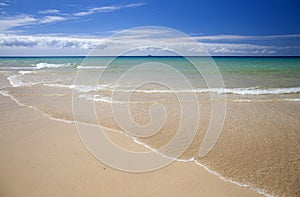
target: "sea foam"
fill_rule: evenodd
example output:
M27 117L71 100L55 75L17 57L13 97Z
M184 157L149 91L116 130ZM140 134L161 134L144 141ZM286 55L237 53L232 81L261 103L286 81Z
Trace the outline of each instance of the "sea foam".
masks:
M69 63L63 64L57 64L43 63L39 63L33 68L37 70L47 68L52 68L67 67L73 65Z

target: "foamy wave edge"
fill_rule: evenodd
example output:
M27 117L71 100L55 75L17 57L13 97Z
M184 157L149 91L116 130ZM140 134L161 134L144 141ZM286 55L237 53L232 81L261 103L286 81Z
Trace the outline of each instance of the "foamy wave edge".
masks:
M36 107L29 105L21 103L20 101L8 93L7 91L1 90L2 89L7 88L5 87L4 87L0 89L0 95L8 97L12 100L18 105L22 107L26 107L34 110L40 113L46 117L52 120L53 120L70 124L76 123L75 122L74 120L70 120L59 118L57 118L40 110ZM115 132L122 133L124 133L118 130L117 130L102 126L91 124L83 122L75 121L81 124L89 125L91 126L95 126L107 129L107 130Z
M46 68L53 68L68 67L73 65L69 63L65 64L56 64L46 63L42 62L42 63L35 64L37 65L33 68L36 70L38 70Z
M207 88L185 89L172 90L166 89L156 89L152 90L138 89L130 89L130 86L126 87L128 88L123 90L119 84L113 84L109 83L105 84L85 85L69 85L59 84L39 83L35 83L29 82L25 83L21 81L18 77L26 74L35 73L35 71L44 68L56 68L60 67L73 66L70 64L55 64L39 63L30 71L19 71L17 75L12 75L7 77L10 83L14 87L29 86L39 84L47 86L56 87L75 89L80 92L105 91L131 92L142 93L191 93L189 92L198 93L208 93L225 94L248 95L268 95L291 94L295 94L300 93L300 87L271 88L252 87L242 88ZM298 101L297 99L292 101ZM100 66L96 68L101 68Z
M0 69L9 70L38 70L46 68L56 68L65 67L74 66L70 63L63 64L59 64L40 62L42 63L32 64L32 66L1 66Z
M283 94L300 93L300 87L296 87L278 88L264 88L251 87L247 88L210 88L202 89L182 90L133 90L134 92L149 93L165 93L182 92L182 93L186 92L205 93L229 94L246 95L260 95L279 94ZM119 91L132 91L130 90L116 90Z
M158 89L154 90L132 89L124 89L118 88L121 86L117 84L107 84L85 85L74 85L52 84L44 84L44 85L53 87L57 87L75 89L81 92L102 91L100 90L107 91L127 92L146 93L187 93L191 92L200 93L209 93L226 94L249 95L260 95L279 94L283 94L300 93L300 87L275 88L259 88L255 87L245 88L210 88L182 90L168 90Z
M34 64L31 66L23 66L25 67L19 66L1 66L0 69L9 70L38 70L46 68L56 68L67 67L74 66L75 68L75 65L70 63L61 64L57 63L53 63L39 62L41 63ZM107 68L104 66L76 66L77 69L102 69Z
M236 185L240 187L245 187L250 189L262 195L269 197L277 197L273 194L271 194L267 193L264 189L257 188L257 187L246 184L240 183L236 181L230 179L223 176L217 172L212 170L207 166L206 166L198 161L193 157L188 159L183 159L173 158L165 155L161 153L152 147L140 141L135 137L129 135L125 133L127 135L132 138L132 140L136 143L140 145L142 145L146 148L152 151L161 156L169 159L173 159L175 161L187 163L188 162L193 162L197 165L202 167L208 172L216 176L222 180L226 182L229 182Z

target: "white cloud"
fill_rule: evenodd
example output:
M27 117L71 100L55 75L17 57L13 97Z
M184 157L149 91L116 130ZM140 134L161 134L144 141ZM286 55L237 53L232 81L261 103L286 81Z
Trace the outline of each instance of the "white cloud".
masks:
M99 44L103 40L99 39L75 38L71 37L55 36L26 36L12 35L8 35L0 34L0 48L30 48L34 47L39 48L72 48L89 49L93 48Z
M217 55L224 55L228 54L237 55L247 55L252 54L263 55L268 54L275 53L278 47L272 46L268 46L249 44L231 44L213 43L203 43L203 46L207 49L210 54Z
M258 36L254 36L236 35L220 35L202 36L194 36L195 39L200 40L266 40L277 39L300 38L300 34L290 34L286 35L272 35Z
M11 3L10 0L0 0L0 15L3 15L7 13L5 10L7 6L8 7Z
M60 10L54 9L50 9L46 10L41 10L37 13L44 14L55 14L60 12Z
M1 7L8 6L8 4L3 2L0 2L0 5Z
M135 7L139 7L145 5L144 3L133 3L129 4L123 6L127 8Z
M79 12L72 14L75 16L84 16L89 15L94 13L90 11L82 11L84 12Z
M9 0L1 0L0 3L0 7L5 7L10 5L11 1Z
M0 19L0 32L1 32L17 27L28 25L34 24L35 23L39 21L35 18L31 16L25 15L16 15L18 16L11 17L7 17Z
M44 18L40 19L40 23L51 23L59 21L69 20L68 19L67 17L57 16L45 16Z
M96 7L80 12L75 13L72 15L77 16L84 16L93 14L97 13L106 12L111 12L122 9L127 8L139 7L144 5L144 3L130 3L132 4L116 5L108 6Z
M130 37L125 36L117 37L112 40L107 40L104 38L85 38L61 36L30 36L8 35L0 34L0 49L22 49L39 50L54 49L77 50L81 50L85 51L82 55L86 54L90 50L97 47L100 53L103 51L106 55L115 54L113 50L120 51L124 51L134 49L136 49L147 52L148 51L153 52L154 50L167 51L173 51L168 49L182 50L186 52L190 55L203 53L203 47L210 55L247 55L251 54L256 55L263 55L276 53L277 48L272 46L265 46L249 44L231 44L209 43L202 43L195 47L195 45L179 38L173 38L169 39L156 37L150 38L145 38L138 36L131 35ZM152 45L153 42L159 43L160 49L158 49L156 44L154 49ZM112 49L112 51L102 50L104 49ZM140 44L145 45L142 48ZM50 55L56 55L54 54L47 54ZM64 55L62 54L55 54L58 55Z
M32 25L36 25L56 22L68 20L72 20L76 19L81 16L84 16L97 13L106 12L112 12L120 9L138 7L144 5L144 3L132 3L130 4L115 5L109 6L95 7L85 11L74 13L63 13L59 10L55 9L41 10L37 13L39 13L47 16L45 16L39 17L41 16L35 16L22 14L8 17L0 17L0 33L5 33L16 32L16 28L24 26ZM6 6L9 4L6 1L4 2L0 2L0 13L5 13L5 11L1 10L1 6Z
M226 43L214 43L204 42L195 44L195 39L174 31L170 33L168 29L162 28L138 28L117 33L116 35L108 38L98 37L92 37L87 35L79 37L77 36L51 35L30 35L24 36L16 35L0 34L0 56L9 53L9 51L23 51L27 50L32 52L31 55L40 54L40 51L49 52L49 55L72 55L73 51L75 56L79 54L84 55L93 49L97 47L97 55L115 55L119 52L140 50L144 56L148 52L151 54L162 55L167 51L181 52L177 54L192 55L207 55L206 51L211 55L293 55L300 54L300 48L295 48L295 46L269 46L254 44L249 41L249 44L233 43L228 42ZM50 20L59 20L59 18L52 18L46 23L52 22ZM285 37L295 37L286 35Z
M90 9L89 11L94 12L110 12L121 9L123 7L117 6L105 6L103 7L98 7Z
M69 19L69 17L55 16L45 16L41 18L34 17L29 15L15 15L17 16L9 17L4 17L0 18L0 33L8 33L16 31L14 28L26 26L30 25L34 25L50 23L67 20Z

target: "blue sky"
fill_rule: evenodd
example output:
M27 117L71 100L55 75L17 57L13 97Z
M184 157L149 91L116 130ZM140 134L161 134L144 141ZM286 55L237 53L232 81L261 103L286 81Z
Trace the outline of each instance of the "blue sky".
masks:
M181 31L193 37L203 44L211 55L300 55L300 0L254 0L250 1L230 0L225 1L207 0L189 1L191 0L179 1L155 0L133 1L126 1L113 0L109 1L81 0L54 0L50 1L32 0L0 0L0 55L84 55L97 43L119 31L130 28L145 26L159 26L171 28Z

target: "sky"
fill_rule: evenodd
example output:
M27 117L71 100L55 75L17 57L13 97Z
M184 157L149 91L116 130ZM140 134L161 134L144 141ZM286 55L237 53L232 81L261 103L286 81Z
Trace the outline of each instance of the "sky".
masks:
M127 29L148 26L153 26L169 28L182 32L199 42L210 55L272 56L281 55L300 56L300 0L294 0L228 0L224 1L210 0L187 0L183 1L155 0L132 1L128 0L121 1L117 0L104 1L88 0L53 0L49 1L33 0L0 0L0 56L33 56L40 55L44 56L59 55L84 55L117 33ZM126 35L126 40L115 44L125 45L130 48L130 43L137 42L143 43L141 32L130 31L130 39ZM153 38L153 41L166 43L165 47L169 47L166 38L156 39L160 32L150 28L142 33L149 39ZM183 42L180 39L171 44Z

